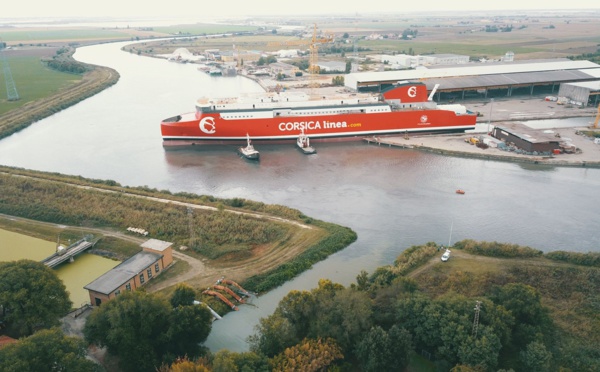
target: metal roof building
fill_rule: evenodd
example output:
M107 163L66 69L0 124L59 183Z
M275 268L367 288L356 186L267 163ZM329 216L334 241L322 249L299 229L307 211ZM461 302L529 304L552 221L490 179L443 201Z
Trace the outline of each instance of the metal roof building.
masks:
M561 97L565 97L572 101L582 104L590 103L596 107L600 102L600 80L594 80L596 81L573 83L569 83L561 84L558 95Z
M451 98L464 98L474 95L483 98L487 98L489 93L493 96L511 96L515 94L555 94L561 83L570 82L583 82L592 81L600 78L600 65L589 61L574 61L566 59L554 59L550 60L537 60L491 63L472 63L465 65L447 67L433 66L411 70L376 72L354 73L346 75L345 80L346 87L358 91L380 91L400 81L422 81L430 91L438 84L437 97L438 101Z
M91 305L97 306L118 296L124 291L132 291L142 286L154 277L158 275L172 264L173 260L172 255L172 243L163 241L156 239L150 239L141 245L143 250L83 287L88 290Z

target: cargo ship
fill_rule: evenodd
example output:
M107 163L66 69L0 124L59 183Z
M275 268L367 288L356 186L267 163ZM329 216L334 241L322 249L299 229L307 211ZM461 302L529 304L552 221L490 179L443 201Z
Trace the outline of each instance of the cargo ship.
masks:
M432 100L437 84L428 97L426 85L421 82L400 82L379 94L351 93L317 97L298 91L256 93L233 98L199 99L196 103L195 111L164 119L161 123L161 132L164 146L183 144L243 144L249 135L253 141L295 141L303 131L312 140L362 139L366 137L404 134L437 132L441 133L462 132L475 128L477 115L459 104L439 105Z

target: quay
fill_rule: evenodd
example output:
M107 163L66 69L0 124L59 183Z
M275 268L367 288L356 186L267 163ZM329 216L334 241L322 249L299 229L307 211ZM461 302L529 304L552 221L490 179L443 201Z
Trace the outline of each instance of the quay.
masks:
M75 255L81 253L90 248L94 246L95 242L88 241L86 238L80 240L61 250L60 249L55 253L41 261L43 263L48 267L53 268L64 262L73 260Z
M580 153L554 155L550 156L520 154L490 147L483 149L468 143L468 138L482 134L477 132L461 134L417 134L390 136L375 136L362 139L367 143L378 146L396 148L409 149L429 152L442 155L521 163L542 164L555 166L578 167L600 168L600 145L589 138L581 135L581 131L588 128L556 128L555 130L560 133L562 137L568 137L577 148L582 149Z

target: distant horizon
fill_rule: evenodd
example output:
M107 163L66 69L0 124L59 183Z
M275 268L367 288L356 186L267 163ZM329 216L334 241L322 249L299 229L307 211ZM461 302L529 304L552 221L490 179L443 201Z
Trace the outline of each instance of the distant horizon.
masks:
M298 17L331 16L346 16L351 15L360 17L378 15L427 13L432 14L454 12L508 12L512 13L527 12L563 12L600 11L600 3L596 0L581 0L566 7L561 3L550 3L546 0L528 0L496 2L479 2L465 1L429 0L424 3L416 3L402 4L385 0L374 5L370 3L350 3L346 0L331 0L327 2L308 0L295 4L273 0L261 0L251 3L239 0L232 0L214 7L207 12L208 8L200 3L187 0L172 0L167 3L151 3L132 0L125 2L114 0L106 0L92 10L83 8L78 0L56 0L52 2L34 3L26 0L20 2L12 3L10 7L4 7L0 16L0 25L3 20L28 19L106 19L174 18L221 19L245 17L295 17L287 19L291 21ZM220 8L226 12L220 13Z

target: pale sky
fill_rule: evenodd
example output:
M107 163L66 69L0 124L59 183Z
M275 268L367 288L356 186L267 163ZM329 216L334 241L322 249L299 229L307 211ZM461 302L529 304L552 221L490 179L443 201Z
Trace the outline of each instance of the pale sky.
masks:
M47 1L17 0L5 3L0 8L0 19L10 18L59 17L80 17L93 18L110 16L115 17L131 17L184 16L188 18L197 17L203 19L211 15L217 18L226 18L230 16L259 15L283 15L293 19L294 15L314 14L325 15L334 13L338 14L393 13L407 13L415 11L445 11L454 10L461 11L478 10L524 10L528 9L545 10L570 9L591 9L600 10L600 0L580 0L571 2L544 0L506 0L502 1L446 0L405 1L399 0L379 0L373 1L357 0L301 0L297 1L283 0L168 0L164 1L118 0L87 1L75 0L57 0Z

